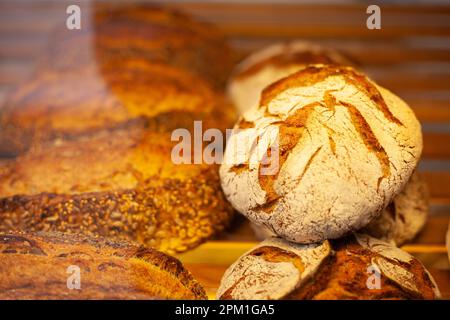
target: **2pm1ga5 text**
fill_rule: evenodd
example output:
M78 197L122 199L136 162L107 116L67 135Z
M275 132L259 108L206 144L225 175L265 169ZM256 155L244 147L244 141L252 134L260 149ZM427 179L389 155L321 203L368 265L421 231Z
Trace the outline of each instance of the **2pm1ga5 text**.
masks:
M224 304L220 304L217 309L209 306L188 306L182 303L182 306L176 307L175 312L176 315L200 315L206 318L209 312L218 314L223 315L271 315L275 313L274 305L244 305Z

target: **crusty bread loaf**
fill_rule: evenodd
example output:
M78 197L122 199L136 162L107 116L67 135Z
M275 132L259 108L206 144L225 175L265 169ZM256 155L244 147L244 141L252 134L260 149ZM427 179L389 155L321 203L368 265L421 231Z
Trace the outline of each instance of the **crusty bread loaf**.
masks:
M310 42L296 40L296 41L274 44L253 53L235 67L227 86L227 91L230 98L240 114L252 108L258 107L262 90L267 86L305 67L310 64L331 64L351 66L353 63L336 51L325 48Z
M374 219L370 224L363 228L362 232L366 233L372 236L394 244L400 246L412 240L423 228L427 220L429 208L429 192L424 178L416 170L400 194L395 197L394 201L383 210L380 216Z
M9 99L0 117L0 149L17 157L0 165L0 230L19 229L70 232L84 232L95 235L123 237L169 252L184 251L197 245L225 227L231 219L232 211L221 191L217 165L174 164L171 158L172 149L178 142L171 141L174 129L186 129L193 135L194 121L202 121L203 130L210 128L225 129L232 121L232 109L225 101L214 78L224 75L209 66L210 61L221 57L209 56L228 47L219 45L223 39L207 26L193 22L183 15L149 7L114 9L102 5L96 12L94 26L98 63L79 64L68 71L58 64L58 53L54 55L55 67L42 68L31 80L17 89ZM202 71L211 70L211 77L201 77ZM227 65L228 61L225 55L220 68ZM152 59L160 51L161 59Z
M412 240L423 228L427 220L429 207L429 200L428 189L424 179L416 170L402 192L395 197L393 201L383 210L381 214L360 231L379 239L400 246ZM251 227L254 231L256 236L260 241L270 237L276 236L276 234L264 225L258 225L251 222Z
M178 122L177 118L183 116L176 111L196 113L195 120L222 119L214 124L217 128L224 129L232 120L232 113L227 111L232 108L226 104L221 95L211 89L207 82L180 69L138 60L104 67L102 73L94 66L81 67L77 70L63 74L52 71L43 71L13 92L1 113L0 147L4 153L17 154L49 140L69 138L107 128L113 129L140 118L149 118L166 114L165 122ZM187 128L192 129L193 121Z
M0 233L0 299L188 299L206 299L205 291L201 286L183 266L180 261L156 250L146 248L126 242L114 241L102 238L54 233L9 233ZM79 289L69 286L71 271L70 266L79 267Z
M232 210L221 192L217 166L197 164L174 164L171 160L171 149L175 142L170 141L170 126L188 124L194 114L178 112L179 122L167 121L164 116L154 117L144 126L134 122L122 129L106 130L72 140L57 141L51 145L30 151L3 166L0 172L0 231L15 229L69 232L128 238L167 252L183 251L192 248L226 227L232 216Z
M182 14L144 5L136 6L132 5L120 6L102 4L95 6L93 26L82 31L79 36L70 36L69 40L64 40L64 36L57 37L49 46L45 62L32 78L11 93L0 113L0 156L16 155L41 142L56 138L76 135L83 132L118 126L125 122L141 117L150 117L161 113L180 110L187 111L197 111L207 113L213 109L217 112L214 116L222 118L222 128L232 124L234 117L232 107L224 102L221 90L232 61L231 53L221 34L208 25L196 22Z
M156 64L169 65L175 68L184 70L207 81L215 88L222 90L227 79L233 63L233 54L225 39L215 26L204 22L200 22L181 12L143 3L119 3L96 2L81 4L83 12L82 18L83 24L82 29L75 31L64 28L58 28L53 36L39 67L44 70L73 71L84 65L92 64L101 67L109 65L116 66L128 61L142 60Z
M351 231L355 231L365 226L382 211L405 186L417 164L422 150L422 138L420 125L413 112L405 102L387 90L382 88L352 68L326 65L312 65L267 87L262 93L260 107L245 113L227 143L224 160L220 169L222 187L228 199L237 210L256 223L267 226L279 236L297 243L309 243L338 238Z
M394 246L362 234L356 234L338 240L326 241L320 244L301 245L288 242L279 238L269 238L242 256L228 268L223 277L216 296L221 299L315 299L319 300L340 299L435 299L440 297L440 293L431 275L418 260Z

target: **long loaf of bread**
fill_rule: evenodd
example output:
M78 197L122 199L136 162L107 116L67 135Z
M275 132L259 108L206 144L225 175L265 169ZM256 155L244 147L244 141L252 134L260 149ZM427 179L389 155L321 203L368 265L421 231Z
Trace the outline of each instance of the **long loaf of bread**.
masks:
M206 299L205 291L178 260L156 250L142 247L124 241L111 241L107 239L57 233L23 233L0 233L0 299L142 299Z
M54 66L40 69L32 79L14 92L2 110L0 136L1 152L16 156L0 165L0 230L5 231L13 229L40 231L83 232L92 235L123 237L170 252L182 251L194 247L226 226L232 215L232 210L222 195L216 165L173 164L170 151L177 142L171 141L171 133L178 128L187 128L192 132L194 121L201 119L203 127L225 129L232 115L219 89L224 73L219 71L230 62L227 46L217 32L182 15L150 7L111 8L102 5L94 9L94 49L96 59L75 67L77 62L68 60L64 66L56 48L51 54ZM75 47L87 35L81 34L71 45ZM219 63L210 64L218 58Z

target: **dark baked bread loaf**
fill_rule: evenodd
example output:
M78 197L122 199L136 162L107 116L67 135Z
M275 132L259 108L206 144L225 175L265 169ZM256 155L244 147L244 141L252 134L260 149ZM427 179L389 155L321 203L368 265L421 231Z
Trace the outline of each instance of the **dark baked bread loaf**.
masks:
M94 235L124 237L168 252L183 251L193 247L224 228L231 219L232 211L222 195L216 165L174 165L171 158L172 149L178 142L170 141L173 130L184 127L193 135L194 121L202 121L203 130L210 128L225 129L232 120L232 111L217 88L223 73L213 71L219 63L209 66L211 59L221 59L221 68L228 64L226 56L214 56L217 51L227 51L226 45L221 46L222 38L207 26L194 22L182 15L149 7L126 7L121 11L102 5L96 9L93 29L96 63L87 63L67 71L59 63L58 53L54 53L55 67L43 68L27 83L17 89L9 99L0 117L0 149L17 157L0 165L0 230L18 229L48 231L83 232ZM211 76L201 77L202 71L211 70Z
M217 295L220 299L347 299L433 299L441 297L439 291L432 277L419 261L405 252L392 245L362 234L356 234L338 240L326 241L321 244L301 245L288 242L279 238L269 238L239 258L224 274Z
M206 299L205 291L201 286L183 266L178 260L153 249L148 249L130 243L113 241L101 238L93 238L76 235L65 235L58 233L1 233L0 238L0 299ZM79 268L79 289L68 286L70 274L68 266L75 266Z
M106 127L113 127L142 116L149 117L166 112L182 110L208 112L214 109L220 114L208 115L222 117L222 126L231 125L233 120L232 107L224 103L221 91L232 63L231 53L222 36L211 26L196 22L182 14L149 6L118 6L107 4L100 4L93 7L92 25L74 35L67 35L67 30L52 41L41 67L35 75L11 94L0 113L0 155L8 156L15 155L38 143L57 137L64 137Z
M43 71L14 91L7 101L0 116L0 148L4 154L16 155L51 140L68 138L72 139L80 134L91 133L106 128L113 129L138 119L147 119L160 115L165 115L165 122L173 129L178 128L170 123L178 123L180 118L190 111L195 120L221 119L221 122L215 121L215 127L223 129L232 121L232 112L227 112L230 108L219 93L215 92L207 82L182 70L166 65L153 64L145 61L137 60L104 67L102 73L94 66L86 66L72 72L62 73L51 71ZM186 129L192 128L192 121Z

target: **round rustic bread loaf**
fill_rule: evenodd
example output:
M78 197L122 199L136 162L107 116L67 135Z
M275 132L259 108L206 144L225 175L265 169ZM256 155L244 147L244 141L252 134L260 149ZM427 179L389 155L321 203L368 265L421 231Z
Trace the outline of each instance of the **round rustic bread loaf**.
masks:
M247 111L236 125L233 133L228 140L224 160L220 169L221 184L227 198L237 210L256 223L267 226L279 236L298 243L311 243L340 237L351 231L355 231L365 226L383 210L404 187L416 166L422 151L421 127L412 110L401 99L351 68L326 65L314 65L306 68L267 87L262 93L260 108Z
M60 233L34 233L8 232L0 234L0 299L98 299L207 299L205 291L177 259L153 249L146 248L128 242ZM79 282L70 276L77 276L76 267L79 271ZM68 284L74 285L79 284L79 289L73 287L69 289Z
M382 212L380 216L376 218L365 227L363 228L362 232L387 242L391 242L396 245L400 246L412 240L423 228L427 219L429 207L429 202L428 189L424 179L416 170L406 186ZM256 237L261 240L277 235L268 228L267 226L251 223L251 227L255 233Z
M425 181L419 173L415 171L406 186L401 193L396 196L393 202L388 205L382 212L380 216L376 218L361 231L372 236L394 244L400 246L412 240L423 228L427 220L429 208L429 192Z
M336 240L326 241L320 244L301 245L288 242L279 238L269 238L242 256L228 268L223 277L217 293L219 299L334 299L435 299L440 297L440 293L432 277L419 261L407 253L392 245L363 234L357 234Z
M309 42L299 40L272 45L250 55L236 67L228 83L227 91L229 96L240 114L250 109L258 106L261 93L264 88L272 83L301 69L310 64L326 64L351 65L353 64L337 52Z

